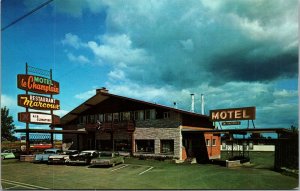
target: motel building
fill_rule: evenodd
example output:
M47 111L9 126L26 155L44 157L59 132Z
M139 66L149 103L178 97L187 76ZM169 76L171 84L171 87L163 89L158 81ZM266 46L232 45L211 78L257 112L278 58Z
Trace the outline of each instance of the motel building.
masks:
M64 130L73 130L85 132L76 134L63 134L63 143L72 143L70 149L86 150L91 149L96 149L101 151L110 150L119 151L131 154L133 156L156 157L165 157L183 161L192 158L196 158L197 162L206 161L209 159L220 158L220 135L213 135L213 133L204 131L214 129L213 123L209 120L209 116L199 114L157 104L112 94L105 88L95 90L95 95L83 103L61 118L60 124L55 127L60 127Z

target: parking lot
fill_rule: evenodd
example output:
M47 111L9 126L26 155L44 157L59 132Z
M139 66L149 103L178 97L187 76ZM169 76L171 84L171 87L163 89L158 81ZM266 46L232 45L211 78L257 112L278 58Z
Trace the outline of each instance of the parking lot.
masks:
M135 158L126 158L125 163L111 167L90 168L86 166L51 165L43 164L35 164L27 162L20 162L16 159L6 160L2 161L2 175L1 180L3 189L39 189L37 190L46 189L289 189L298 187L298 179L280 174L269 169L259 168L244 168L230 169L216 165L202 164L174 164L169 161L143 160L139 160Z

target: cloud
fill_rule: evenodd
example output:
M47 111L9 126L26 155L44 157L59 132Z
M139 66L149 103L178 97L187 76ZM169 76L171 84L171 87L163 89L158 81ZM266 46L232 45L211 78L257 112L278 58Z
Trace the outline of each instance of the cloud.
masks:
M86 100L95 95L95 90L91 90L89 91L88 91L81 93L75 95L74 97L78 99Z
M128 65L139 64L143 63L146 58L147 60L147 56L144 50L142 49L132 47L132 42L130 38L130 37L125 34L120 34L116 35L104 35L99 37L100 43L98 43L94 41L90 41L87 43L88 48L93 52L95 56L115 66L121 66Z
M64 44L77 48L81 47L92 52L94 56L93 60L102 64L112 65L114 72L122 70L126 74L126 78L135 81L156 85L171 85L181 88L187 88L199 85L204 81L208 82L211 86L218 86L231 81L251 82L270 81L286 77L293 78L297 76L298 47L297 40L297 1L279 1L274 4L271 0L261 1L242 1L230 0L225 2L217 1L172 1L172 3L165 1L139 1L131 0L126 2L126 6L120 1L90 1L81 9L83 10L95 4L95 10L106 12L106 33L99 36L98 41L92 40L83 43L76 34L65 34ZM129 65L131 67L120 68Z
M68 34L65 34L65 37L62 41L61 39L61 43L64 45L67 45L77 49L81 47L82 46L82 42L81 41L77 35L74 35L70 33L66 33Z
M69 60L73 62L77 62L81 64L85 64L90 63L90 60L86 57L83 55L76 56L71 53L68 53L67 56Z
M67 34L62 42L68 49L70 59L80 61L79 57L83 56L91 62L98 63L100 67L108 67L106 86L113 92L123 95L152 102L156 102L172 106L174 101L178 101L178 106L189 111L190 103L190 93L195 93L198 98L201 93L205 93L206 110L219 108L253 106L257 106L258 124L287 125L291 119L297 119L298 112L297 94L293 91L274 88L280 80L288 79L295 80L298 75L298 0L279 0L275 2L271 0L243 0L213 1L209 0L189 1L146 1L128 0L125 5L122 1L104 1L90 1L81 6L80 12L89 10L95 14L103 11L105 15L105 32L94 35L96 39L81 40L79 34ZM84 99L94 95L94 90L76 95L76 98ZM77 50L86 51L90 54L83 54Z

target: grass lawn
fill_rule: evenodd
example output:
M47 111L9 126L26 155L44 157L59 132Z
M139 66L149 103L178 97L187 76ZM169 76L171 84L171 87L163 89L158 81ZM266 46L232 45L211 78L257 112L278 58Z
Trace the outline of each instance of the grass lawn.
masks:
M290 189L298 187L298 179L280 174L271 170L272 164L270 157L273 157L273 153L255 153L255 159L253 158L253 167L230 169L216 165L208 164L174 164L167 161L143 160L139 160L135 158L127 158L123 164L110 168L88 168L85 166L72 166L58 165L36 164L25 162L20 162L17 160L4 160L1 167L2 175L2 188L21 189L41 189L45 188L54 189Z

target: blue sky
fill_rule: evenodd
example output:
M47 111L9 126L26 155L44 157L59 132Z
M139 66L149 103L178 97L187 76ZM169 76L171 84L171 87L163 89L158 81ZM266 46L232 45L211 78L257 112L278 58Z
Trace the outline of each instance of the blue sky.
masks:
M257 111L255 123L256 128L281 127L288 128L293 124L298 125L298 0L229 0L225 1L209 0L175 0L170 1L140 0L117 1L103 0L54 0L53 2L12 26L2 32L1 107L7 106L14 118L17 128L24 128L25 124L17 121L17 113L26 110L17 105L17 95L25 92L17 88L17 74L25 74L25 64L44 69L53 69L53 80L60 82L60 94L53 96L61 102L61 110L54 113L62 116L95 94L95 89L105 86L111 93L170 106L176 101L180 109L189 110L191 102L190 94L195 93L195 112L201 112L200 94L204 94L206 115L212 109L255 106ZM1 0L1 23L3 27L46 1L44 0Z

